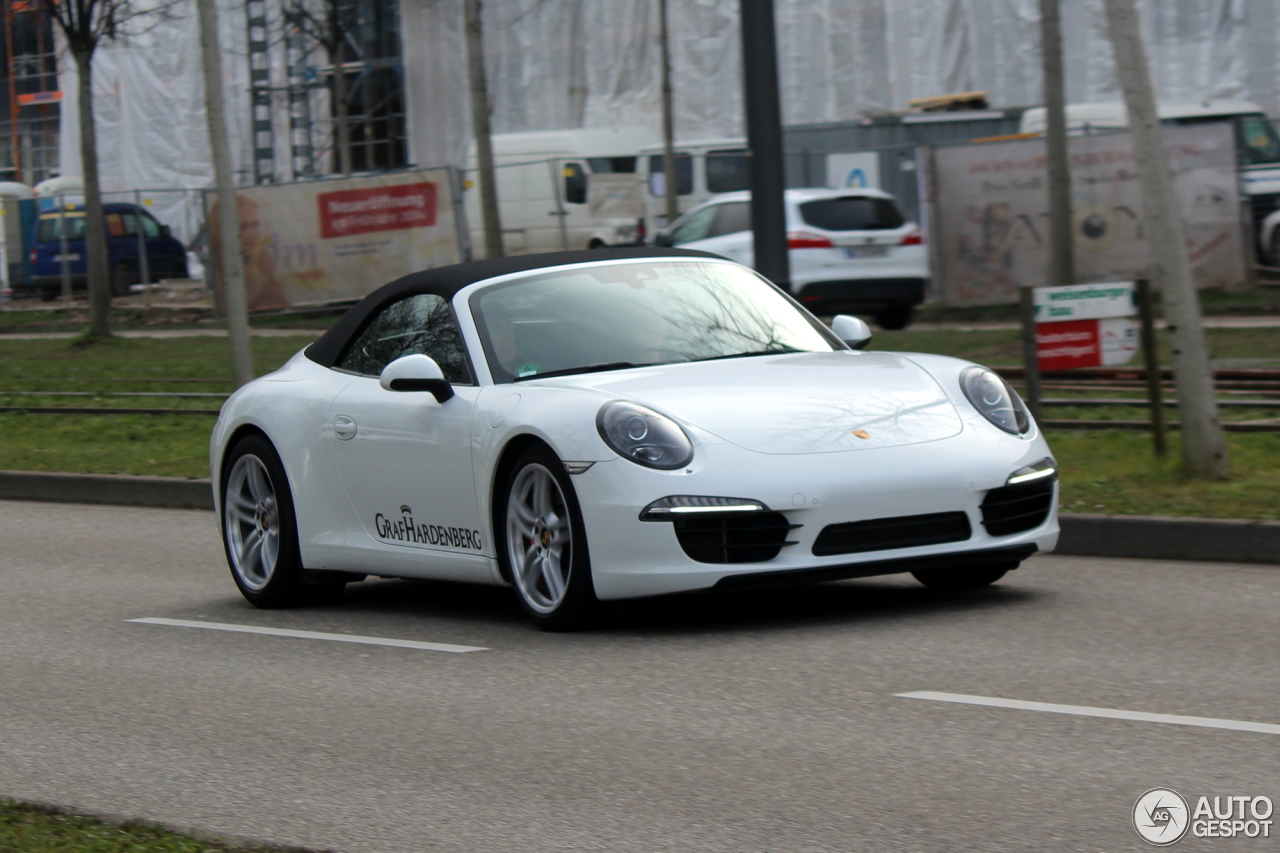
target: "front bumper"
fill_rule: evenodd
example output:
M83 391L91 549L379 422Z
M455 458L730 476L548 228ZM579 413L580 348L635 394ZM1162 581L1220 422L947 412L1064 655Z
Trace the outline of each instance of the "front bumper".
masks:
M1000 435L969 423L959 435L940 441L891 448L795 455L774 455L751 452L724 442L701 442L691 468L674 472L646 470L620 459L599 463L574 479L587 530L596 594L603 599L637 597L729 586L766 586L1020 560L1033 553L1053 550L1058 536L1056 483L1047 518L1031 529L1004 536L991 535L984 526L981 504L988 491L1002 487L1014 470L1050 455L1042 436L1028 440ZM639 512L651 502L667 495L699 495L754 499L783 514L793 527L775 558L749 563L709 563L693 560L681 546L672 523L639 520ZM830 525L933 513L965 513L972 533L963 541L818 556L813 551L818 535Z

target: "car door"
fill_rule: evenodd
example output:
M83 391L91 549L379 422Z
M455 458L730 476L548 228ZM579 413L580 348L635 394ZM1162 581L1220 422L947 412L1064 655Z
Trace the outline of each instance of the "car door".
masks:
M413 552L428 568L426 575L462 579L487 578L487 561L475 561L491 549L482 535L481 513L477 505L470 439L471 423L478 391L450 303L435 294L416 294L382 308L334 367L356 377L338 394L331 405L329 434L333 465L347 499L347 524L354 568L367 571L387 570L378 555ZM456 394L441 404L429 392L399 392L382 389L378 377L384 367L396 358L417 352L435 358Z

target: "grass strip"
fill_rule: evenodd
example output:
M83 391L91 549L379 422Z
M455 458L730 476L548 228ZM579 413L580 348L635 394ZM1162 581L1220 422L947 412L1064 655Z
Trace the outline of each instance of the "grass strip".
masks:
M91 817L73 814L54 808L0 800L0 853L285 853L286 848L243 845L194 837L153 824L137 821L114 823ZM299 848L287 848L295 853L306 853Z

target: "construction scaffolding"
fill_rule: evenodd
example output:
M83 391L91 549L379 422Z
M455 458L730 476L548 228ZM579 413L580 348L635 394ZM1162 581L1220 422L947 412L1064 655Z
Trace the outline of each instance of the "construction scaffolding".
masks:
M51 21L29 0L4 0L4 69L7 76L6 85L0 92L0 98L7 100L7 120L0 136L0 177L33 185L59 173L59 111L62 94L59 85L56 48Z

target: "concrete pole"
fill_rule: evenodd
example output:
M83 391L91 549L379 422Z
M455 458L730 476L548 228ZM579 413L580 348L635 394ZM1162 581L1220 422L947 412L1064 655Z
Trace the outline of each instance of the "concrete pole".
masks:
M476 148L481 212L484 234L485 256L489 258L503 257L504 251L496 186L491 134L490 107L486 75L480 0L463 0L470 92L472 125Z
M199 19L205 100L210 146L212 150L221 250L222 284L234 383L237 388L254 378L251 346L247 316L243 259L239 236L239 225L226 125L220 48L215 0L196 0Z
M755 269L784 290L790 291L790 274L784 198L784 157L777 61L774 7L773 0L740 0L740 8L744 94L748 142Z
M668 226L678 217L678 185L674 144L673 89L671 81L671 70L668 19L668 0L659 0L661 64L662 128L664 148L663 153L663 164L666 222Z
M1134 154L1142 187L1145 226L1154 259L1155 274L1160 285L1178 394L1184 467L1190 476L1202 479L1220 479L1230 473L1225 438L1219 418L1213 379L1191 265L1186 250L1178 200L1175 194L1163 141L1152 83L1133 0L1104 0L1119 81L1125 95Z

